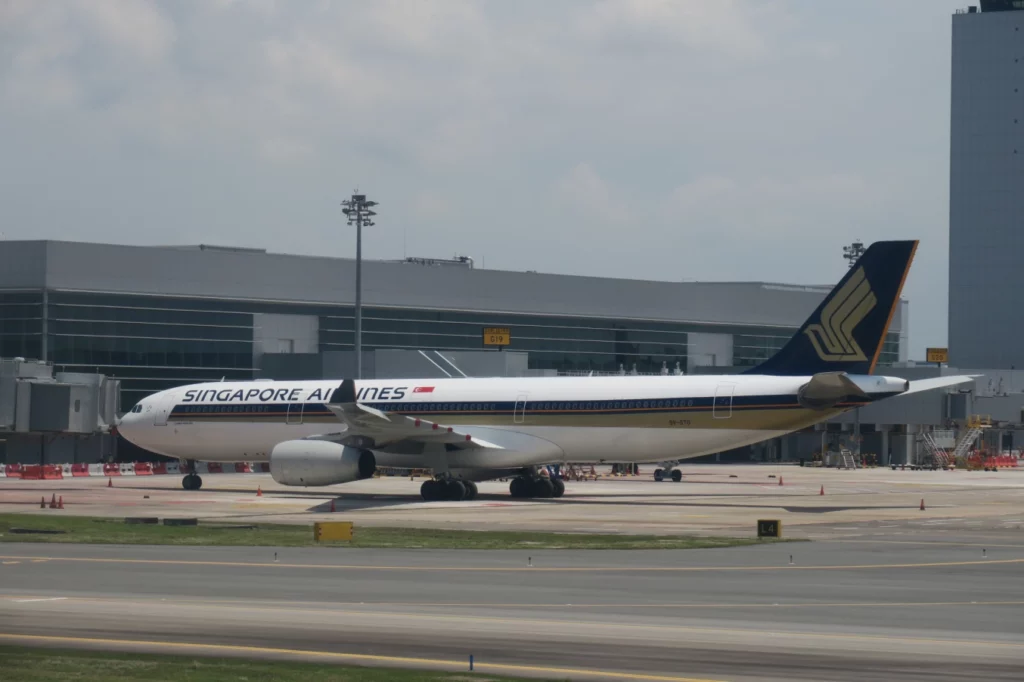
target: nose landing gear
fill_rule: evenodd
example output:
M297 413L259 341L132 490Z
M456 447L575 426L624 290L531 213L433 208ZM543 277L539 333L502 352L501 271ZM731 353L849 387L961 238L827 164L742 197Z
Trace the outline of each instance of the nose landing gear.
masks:
M664 469L659 468L654 471L654 480L660 482L666 479L664 478L670 477L673 482L681 482L682 478L682 472L678 469L672 469L668 471Z
M199 490L202 486L202 479L199 475L195 473L195 460L189 460L185 463L187 474L182 480L182 487L186 490Z

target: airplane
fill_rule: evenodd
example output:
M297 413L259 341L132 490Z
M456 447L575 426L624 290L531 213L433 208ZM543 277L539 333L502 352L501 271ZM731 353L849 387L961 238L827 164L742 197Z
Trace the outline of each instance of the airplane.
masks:
M430 468L434 475L420 486L423 500L470 500L477 496L477 481L511 478L510 493L513 498L550 498L564 495L564 481L546 474L548 466L567 463L658 462L687 459L749 445L798 431L860 406L901 395L949 387L974 380L966 375L912 381L873 374L917 246L917 241L891 241L872 244L786 345L763 363L741 374L701 375L370 380L256 381L204 383L169 389L144 398L119 421L118 430L126 439L147 450L182 460L188 472L181 483L186 490L199 490L203 481L195 472L195 462L268 462L272 479L287 486L326 486L370 478L378 467Z

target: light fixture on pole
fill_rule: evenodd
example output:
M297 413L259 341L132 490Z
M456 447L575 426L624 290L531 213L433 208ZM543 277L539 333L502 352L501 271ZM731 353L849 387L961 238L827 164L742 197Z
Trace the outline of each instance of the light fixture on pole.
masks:
M848 263L848 267L852 268L863 254L865 253L865 248L863 242L856 240L852 244L843 247L843 257Z
M361 232L363 226L373 226L372 217L377 214L371 209L378 204L374 201L368 201L365 194L354 193L349 200L341 202L344 207L343 212L347 217L349 225L355 225L357 230L356 261L355 323L355 339L356 379L362 379L362 345L361 341L362 325L361 267L362 253L362 241Z

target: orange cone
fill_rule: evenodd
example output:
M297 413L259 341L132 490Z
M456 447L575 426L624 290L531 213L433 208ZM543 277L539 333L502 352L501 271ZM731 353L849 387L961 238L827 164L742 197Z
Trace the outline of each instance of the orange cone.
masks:
M784 485L783 481L783 477L781 475L779 478L779 486L783 486Z
M255 495L260 496L262 496L263 495L260 486L258 486L257 494Z
M920 510L922 510L922 511L926 509L924 500L922 497L920 504Z
M330 503L330 512L335 512L335 503L333 499L332 499Z
M46 509L45 495L41 499L40 508L42 509Z
M822 484L819 494L820 496L824 496L825 494L824 488Z
M56 495L54 493L48 508L52 509L56 509L57 507Z
M112 478L109 478L108 476L108 488L112 487Z
M57 508L63 510L64 508L62 496L58 499L58 503Z

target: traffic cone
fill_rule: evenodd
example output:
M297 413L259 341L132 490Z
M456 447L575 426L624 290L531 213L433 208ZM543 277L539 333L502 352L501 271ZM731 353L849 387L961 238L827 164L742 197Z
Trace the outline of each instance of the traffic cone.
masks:
M40 508L42 509L46 509L45 495L41 499Z
M48 508L52 509L56 509L57 507L56 495L54 493Z
M330 503L330 512L335 512L335 503L333 499L332 499Z
M112 478L108 477L108 486L106 487L111 488L112 486Z
M258 486L257 494L256 494L258 497L263 495L260 486Z
M63 510L64 508L62 496L58 499L58 503L57 508Z
M779 486L783 486L784 485L783 481L783 477L781 475L779 478Z
M820 496L824 496L825 494L824 488L822 484L819 494Z
M922 498L920 503L920 507L919 507L922 511L926 509L924 499Z

